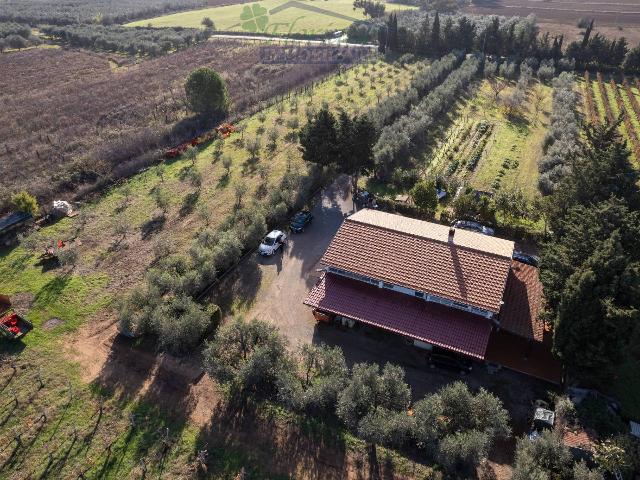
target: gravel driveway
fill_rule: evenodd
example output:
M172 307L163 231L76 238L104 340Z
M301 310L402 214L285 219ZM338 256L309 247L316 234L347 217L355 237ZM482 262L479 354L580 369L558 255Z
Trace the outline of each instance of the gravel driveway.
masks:
M290 233L288 244L284 252L265 258L260 256L256 260L261 271L262 284L254 303L247 315L250 318L254 317L269 321L279 326L286 335L292 345L312 342L315 334L315 321L309 308L302 303L321 273L317 271L322 256L342 223L345 216L353 212L353 205L350 192L350 182L348 176L343 176L331 186L324 190L316 200L313 210L314 219L311 225L307 227L303 233L296 234Z

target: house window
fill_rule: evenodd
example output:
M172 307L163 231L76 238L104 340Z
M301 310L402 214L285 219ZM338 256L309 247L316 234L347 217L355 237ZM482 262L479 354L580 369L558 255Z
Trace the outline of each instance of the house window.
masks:
M419 298L424 298L424 294L423 292L415 291L414 290L414 295Z
M394 289L394 284L389 283L387 282L383 282L383 287L389 289Z

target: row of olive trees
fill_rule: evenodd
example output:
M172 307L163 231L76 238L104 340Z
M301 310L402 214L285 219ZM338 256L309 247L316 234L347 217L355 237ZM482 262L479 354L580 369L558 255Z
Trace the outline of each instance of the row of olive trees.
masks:
M368 114L375 124L378 129L394 121L401 115L407 112L411 105L419 103L420 99L441 83L448 74L461 62L462 55L449 54L434 62L429 66L425 66L417 71L412 77L410 87L398 93L383 100L374 108Z
M71 46L106 51L124 53L130 55L143 55L156 56L174 50L185 48L208 39L213 31L208 29L172 28L126 27L118 25L75 24L63 26L49 25L40 26L40 30L47 35L55 38Z
M30 25L13 22L0 22L0 52L4 51L7 48L11 48L18 49L33 45L40 44L40 39L33 35Z
M546 153L539 163L540 178L539 187L544 194L550 194L554 191L555 186L566 173L568 168L568 159L578 151L579 147L580 128L577 110L578 94L574 88L575 80L573 74L563 71L553 82L553 102L551 120L546 140Z
M509 418L499 399L484 389L473 394L463 382L456 382L413 403L403 368L388 363L381 369L378 364L360 363L348 369L342 350L338 347L307 345L290 354L286 340L276 327L265 322L238 318L220 327L214 340L206 346L204 358L205 369L216 380L228 386L232 401L244 401L248 398L273 400L297 412L327 417L335 415L346 427L371 444L403 449L419 448L426 461L437 462L452 474L469 475L487 455L494 441L510 436Z
M217 229L207 228L201 231L193 241L186 253L175 253L169 242L157 242L156 249L157 264L147 271L144 284L135 288L119 302L118 313L121 330L136 335L157 334L160 347L175 353L183 353L196 346L215 326L220 314L216 306L203 307L193 299L207 286L236 263L243 253L255 247L267 230L267 225L276 225L282 223L293 209L300 207L315 187L319 178L314 169L310 175L305 175L292 171L287 172L264 203L254 202L244 206L241 199L246 193L246 188L236 188L236 208Z
M397 119L394 123L383 128L380 136L374 148L374 157L378 173L384 176L390 174L395 167L406 162L412 154L422 149L426 143L428 131L437 121L443 113L456 99L470 83L477 73L481 63L478 57L469 57L438 86L433 90L419 103L411 108L410 112Z

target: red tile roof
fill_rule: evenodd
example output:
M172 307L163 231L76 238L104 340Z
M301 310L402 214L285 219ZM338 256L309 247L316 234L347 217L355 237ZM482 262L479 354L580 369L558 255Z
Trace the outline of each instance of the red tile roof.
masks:
M590 452L594 452L597 439L595 432L580 427L572 429L568 427L565 427L562 433L562 440L565 445L571 448L583 450Z
M387 214L378 224L365 223L351 217L347 218L337 233L322 259L323 264L455 301L496 313L499 312L511 261L510 256L499 255L451 242L441 240L439 235L428 236L408 233L409 229L401 229L387 219L396 215ZM440 229L442 225L420 222L426 226L435 225ZM465 238L471 235L482 235L464 231ZM381 227L385 218L389 228ZM455 235L463 235L461 231L456 230ZM481 244L481 239L474 244Z
M545 342L532 342L520 336L514 335L502 329L492 331L485 355L485 361L492 363L559 385L563 382L563 369L561 363L553 356L550 346Z
M354 319L374 326L480 359L484 358L492 327L490 320L476 315L422 300L403 294L332 274L327 272L311 291L304 303L318 309Z
M543 292L537 268L514 260L507 281L504 297L504 305L500 313L500 327L507 331L526 338L542 341L544 332L544 323L538 318L543 302Z

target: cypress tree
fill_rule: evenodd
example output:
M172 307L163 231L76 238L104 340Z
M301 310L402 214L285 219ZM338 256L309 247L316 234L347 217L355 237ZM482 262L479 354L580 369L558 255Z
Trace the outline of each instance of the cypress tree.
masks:
M440 42L441 35L440 28L440 21L438 12L436 12L431 32L431 53L435 56L440 56L441 47Z
M416 49L418 54L424 55L428 55L429 51L430 27L430 21L428 13L421 25L418 33L417 40Z
M581 46L583 50L587 47L589 42L591 33L594 25L594 20L593 18L585 30L582 41Z

